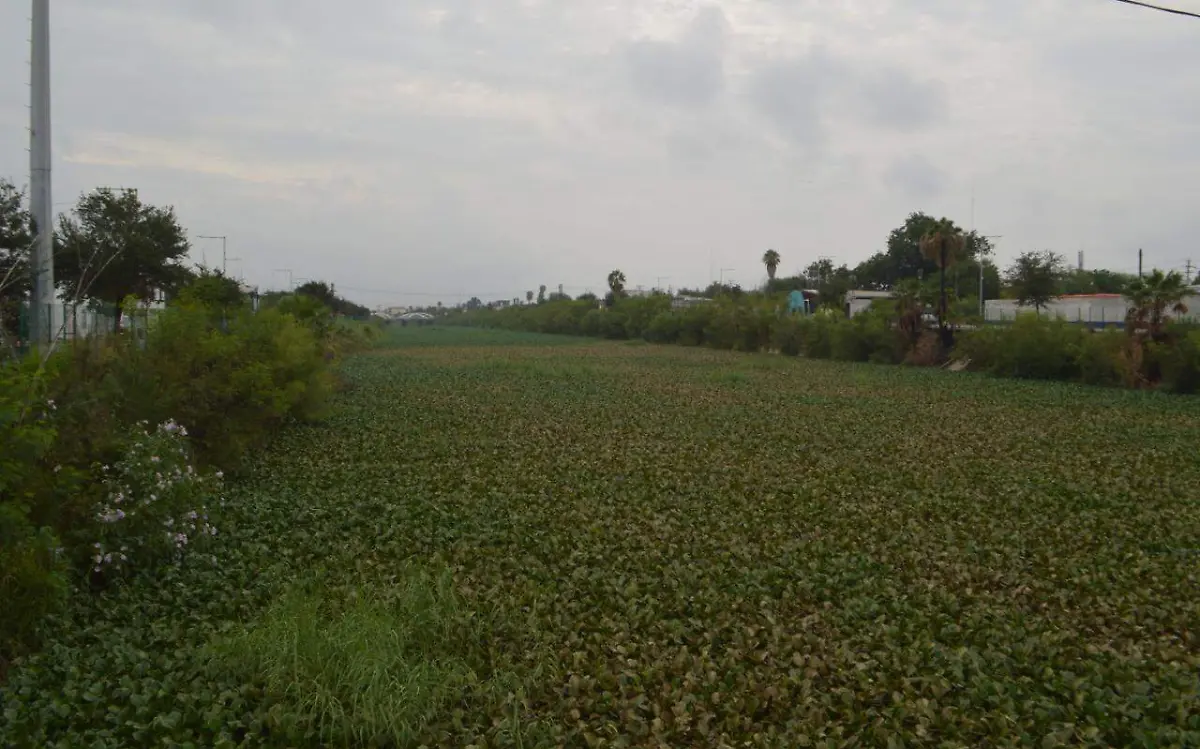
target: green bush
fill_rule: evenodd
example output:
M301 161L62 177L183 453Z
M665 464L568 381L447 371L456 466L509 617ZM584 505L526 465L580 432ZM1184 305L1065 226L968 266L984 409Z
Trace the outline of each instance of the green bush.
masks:
M833 347L832 341L833 329L837 322L837 318L823 310L801 321L800 334L802 345L802 353L805 357L819 359L828 359L832 357Z
M1101 331L1092 332L1081 337L1078 350L1077 365L1080 381L1089 385L1116 387L1125 384L1129 378L1124 365L1125 359L1125 348L1129 338L1118 331Z
M324 360L325 346L315 335L312 327L277 309L241 315L230 323L228 334L211 326L203 309L179 307L162 312L151 329L144 348L132 347L121 360L121 391L127 400L123 411L126 423L177 421L188 429L202 463L235 468L246 453L287 418L315 418L335 385Z
M1087 336L1092 335L1088 329L1062 321L1041 319L1034 315L1021 315L1010 326L986 328L963 335L957 351L969 357L971 368L1001 376L1028 379L1073 380L1080 375L1080 353Z
M1162 387L1173 393L1190 394L1200 391L1200 330L1191 330L1178 332L1174 345L1161 354Z
M104 495L95 509L93 527L78 532L84 537L74 546L87 551L86 563L97 578L113 579L138 568L149 568L161 562L178 560L187 552L203 545L217 530L209 521L209 506L220 499L221 473L207 474L196 471L191 461L186 428L170 420L148 431L141 426L134 429L124 456L112 466L102 466Z
M679 342L682 324L682 315L674 311L665 311L657 314L650 322L642 333L643 338L650 343L671 344Z
M58 542L51 529L37 524L33 513L47 495L54 492L57 475L44 463L56 436L53 425L54 401L44 399L40 372L26 363L0 364L0 676L7 662L36 643L43 617L60 609L65 599L66 586L61 555L57 552Z
M218 315L212 306L193 303L171 306L140 326L137 335L122 334L65 345L42 359L32 357L0 368L0 607L0 663L35 644L37 624L60 606L67 589L66 565L73 560L79 572L99 581L136 566L146 567L175 556L213 531L205 516L216 489L189 464L193 454L204 466L235 468L285 420L320 417L335 381L327 363L334 354L367 345L375 334L368 325L329 325L326 310L302 298L256 314L244 307L222 306ZM161 425L148 434L144 424Z
M803 350L803 342L804 322L803 318L789 316L779 320L775 325L773 331L773 346L782 354L789 356L798 356Z

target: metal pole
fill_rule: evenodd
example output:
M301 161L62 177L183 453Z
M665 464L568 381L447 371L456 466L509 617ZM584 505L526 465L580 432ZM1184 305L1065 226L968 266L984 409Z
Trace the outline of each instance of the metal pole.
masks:
M37 232L33 250L31 316L30 325L31 340L38 344L50 343L53 323L51 309L55 299L53 256L53 231L51 166L50 33L49 0L32 0L30 157L31 209Z
M222 243L222 275L227 275L227 263L229 258L227 256L227 237L223 235L197 235L197 239L203 239L214 240L219 239ZM206 257L201 263L206 266Z

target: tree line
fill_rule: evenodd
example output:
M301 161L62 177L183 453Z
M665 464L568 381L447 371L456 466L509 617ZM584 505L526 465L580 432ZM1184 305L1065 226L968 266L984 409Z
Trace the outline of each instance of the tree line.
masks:
M200 282L193 292L217 299L243 297L238 281L225 276L223 270L189 265L187 258L191 246L173 208L150 205L140 199L137 191L102 188L81 196L71 211L60 215L54 231L53 246L55 281L60 297L72 304L89 304L112 309L119 319L124 301L132 297L142 303L173 297L194 282ZM17 335L21 306L30 300L32 248L38 230L26 205L24 194L10 180L0 179L0 326L7 335ZM338 296L332 284L314 280L295 289L295 293L314 297L336 314L355 317L369 316L369 309ZM279 292L262 295L267 305L286 294Z

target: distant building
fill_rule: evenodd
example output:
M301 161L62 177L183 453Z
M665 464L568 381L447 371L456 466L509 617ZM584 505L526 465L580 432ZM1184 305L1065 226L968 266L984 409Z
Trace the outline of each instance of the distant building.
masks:
M672 299L671 305L673 309L680 309L695 306L713 301L704 297L700 297L680 295Z
M845 302L845 311L848 317L852 317L868 309L876 302L880 300L886 300L895 298L895 291L861 290L852 290L846 293Z
M1043 317L1088 325L1094 327L1123 326L1131 306L1129 300L1120 294L1086 294L1082 295L1065 295L1051 300L1039 311ZM1018 315L1036 312L1032 306L1020 306L1014 299L985 300L985 321L996 323L1014 321ZM1191 293L1183 301L1189 311L1177 317L1192 322L1200 322L1200 287L1191 287Z

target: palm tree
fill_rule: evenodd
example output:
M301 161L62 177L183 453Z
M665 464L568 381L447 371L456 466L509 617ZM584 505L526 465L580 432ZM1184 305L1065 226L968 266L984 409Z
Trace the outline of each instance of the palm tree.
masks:
M526 299L527 303L532 303L534 296L534 292L530 290L526 292Z
M923 256L936 264L940 271L938 318L940 332L944 344L949 345L949 333L945 325L947 313L946 269L962 255L965 245L964 235L951 221L943 218L935 223L921 239L919 245Z
M776 271L781 261L781 257L779 253L772 249L768 249L762 257L762 261L766 267L768 273L769 281L773 281L776 275Z
M1147 329L1152 340L1159 341L1166 337L1167 313L1186 314L1189 310L1183 299L1191 293L1183 276L1177 272L1164 273L1156 268L1148 277L1136 279L1127 286L1124 295L1132 303L1127 319L1127 330L1132 334L1143 328Z
M613 270L608 275L607 280L610 290L615 298L620 296L624 291L626 280L625 274L619 270Z

